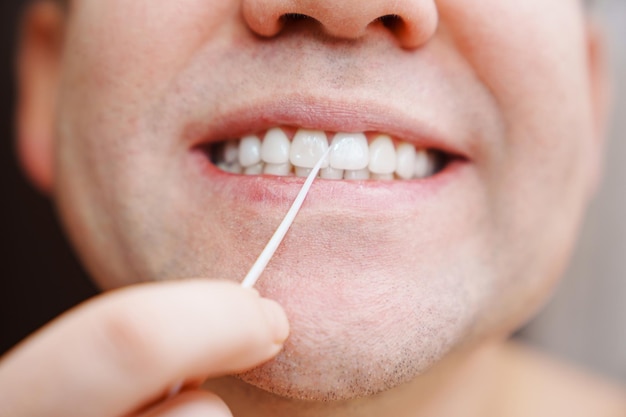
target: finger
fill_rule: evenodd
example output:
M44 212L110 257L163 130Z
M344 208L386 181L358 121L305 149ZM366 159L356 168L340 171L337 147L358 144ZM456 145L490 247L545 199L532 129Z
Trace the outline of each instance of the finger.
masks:
M169 400L164 402L144 413L139 414L135 417L232 417L232 414L225 403L213 393L198 390L196 391L186 391Z
M288 324L283 311L275 302L260 298L254 291L245 290L232 283L203 280L146 284L113 292L99 297L69 312L29 339L0 361L0 415L88 416L103 417L125 414L157 399L180 380L200 381L204 378L242 371L266 361L279 352L288 332Z

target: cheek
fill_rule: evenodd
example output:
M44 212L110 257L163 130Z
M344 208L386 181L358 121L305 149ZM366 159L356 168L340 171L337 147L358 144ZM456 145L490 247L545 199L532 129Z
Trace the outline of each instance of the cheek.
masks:
M507 145L512 148L507 154L516 155L525 149L532 152L536 149L543 152L543 156L536 165L540 165L549 154L555 155L564 149L568 157L573 155L565 149L580 149L580 138L589 135L588 119L590 112L586 49L583 17L577 1L551 1L547 4L542 0L530 0L522 2L487 0L468 10L457 0L442 1L441 12L442 26L470 70L480 82L488 88L499 107L507 132Z
M204 43L219 31L227 32L226 23L234 20L237 11L236 2L221 1L184 0L172 2L155 2L147 0L128 1L116 0L103 1L93 0L75 1L69 28L65 68L69 69L65 79L81 85L79 90L84 92L81 100L83 105L93 100L96 95L100 103L105 105L108 111L116 111L120 114L135 114L147 107L168 88L172 80Z
M578 2L531 0L520 2L485 1L470 9L457 0L443 0L441 4L442 29L456 45L468 68L489 90L499 109L505 132L501 146L495 147L482 164L484 181L490 185L492 208L505 228L519 222L519 229L537 230L537 226L550 220L559 212L569 218L579 210L592 179L594 144L592 125L583 16Z
M501 139L502 146L494 146L482 161L481 172L489 193L487 200L490 213L494 248L501 248L493 258L494 269L501 271L498 305L502 311L516 312L515 317L525 316L544 300L547 290L560 274L569 255L593 179L593 161L596 152L592 126L583 17L578 2L531 0L521 2L486 0L469 9L461 0L441 0L441 32L456 45L460 58L480 82L488 88L499 109L506 133Z
M172 153L172 131L171 120L161 120L158 128L145 121L145 117L165 96L173 78L202 42L216 33L225 15L233 12L233 2L186 0L167 2L106 0L80 0L73 3L64 56L58 127L59 133L57 153L59 205L73 239L91 271L106 271L107 282L124 283L122 276L142 276L136 272L128 273L124 265L116 265L115 258L127 259L136 249L125 241L123 230L125 225L124 215L133 203L143 211L172 178L167 178L155 187L156 196L142 194L143 185L137 183L142 177L160 178L173 167L150 158L148 150L153 150L155 154ZM152 233L147 227L137 233L135 240L147 240ZM99 253L120 253L108 262L100 260ZM146 212L139 215L141 220L154 214ZM163 205L168 196L160 196L159 204Z
M484 180L490 184L494 210L499 210L504 222L512 223L511 214L528 221L527 226L542 223L537 217L565 208L579 206L593 179L594 138L592 127L589 84L583 16L578 2L530 0L523 2L482 1L479 6L468 9L458 0L443 0L441 4L442 29L457 47L462 60L479 81L488 88L499 109L505 132L501 146L493 147L491 154L483 162Z

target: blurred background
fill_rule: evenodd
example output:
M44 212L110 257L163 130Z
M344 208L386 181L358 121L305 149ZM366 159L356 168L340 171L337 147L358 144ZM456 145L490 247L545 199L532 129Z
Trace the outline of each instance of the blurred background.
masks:
M578 247L566 277L553 300L535 320L519 332L519 337L545 350L596 372L626 382L626 218L626 21L626 3L622 0L606 0L597 4L597 16L606 28L615 82L613 89L615 108L610 131L605 178L596 200L589 211ZM15 40L19 21L19 10L26 0L1 0L0 12L0 178L2 201L0 208L0 243L2 250L0 269L0 355L24 337L67 309L97 292L72 253L55 219L54 210L47 200L30 187L20 173L15 159L13 126L14 108L13 61Z

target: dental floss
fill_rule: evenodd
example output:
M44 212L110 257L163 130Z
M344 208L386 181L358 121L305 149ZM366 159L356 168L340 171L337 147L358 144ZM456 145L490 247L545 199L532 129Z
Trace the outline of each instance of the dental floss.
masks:
M294 220L302 205L309 191L314 180L319 172L324 161L328 155L331 148L329 147L316 164L308 176L286 215L265 247L242 282L242 287L247 288L252 288L257 281L276 251ZM166 399L171 399L180 393L185 383L181 380L172 386L166 395Z
M257 281L276 251L294 220L302 205L310 189L313 182L321 168L322 164L326 159L332 147L329 147L314 167L306 179L291 207L267 244L242 282L242 287L247 288L252 288Z

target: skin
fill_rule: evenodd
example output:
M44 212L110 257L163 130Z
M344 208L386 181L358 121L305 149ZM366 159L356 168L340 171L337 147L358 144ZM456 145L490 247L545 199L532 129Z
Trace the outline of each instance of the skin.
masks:
M462 0L349 1L264 0L167 2L75 0L65 12L51 3L35 4L26 19L20 64L19 143L23 165L35 184L51 195L78 253L102 289L123 288L72 311L4 358L0 370L0 403L16 415L55 410L54 415L176 415L225 414L225 405L197 388L200 381L223 398L236 415L460 415L504 415L535 399L532 378L523 379L523 389L512 384L515 367L527 355L506 350L502 341L544 303L566 264L582 215L598 179L602 147L605 81L599 44L575 0L481 1L469 7ZM423 181L369 184L316 182L290 233L257 287L272 307L272 319L258 311L262 299L225 281L240 281L278 223L302 182L272 178L240 178L216 172L197 146L206 139L225 140L283 123L297 127L390 133L397 139L444 148L464 157L438 175ZM59 404L60 393L32 402L23 389L34 381L33 363L46 364L66 339L63 359L36 384L45 387L61 374L68 378L63 387L80 387L76 400ZM179 380L188 381L188 391L159 403L162 395ZM596 395L616 410L623 410L618 394ZM113 364L80 374L76 358L84 363ZM280 20L287 13L306 15L309 19ZM377 18L397 15L396 24L385 25ZM113 339L113 353L97 345Z

